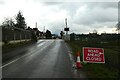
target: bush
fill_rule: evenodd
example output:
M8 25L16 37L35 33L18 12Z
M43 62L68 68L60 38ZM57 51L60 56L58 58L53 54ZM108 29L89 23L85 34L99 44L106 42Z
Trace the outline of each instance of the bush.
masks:
M31 34L31 37L33 42L37 42L37 37L34 33L33 31Z
M6 46L9 42L9 40L3 40L3 41Z

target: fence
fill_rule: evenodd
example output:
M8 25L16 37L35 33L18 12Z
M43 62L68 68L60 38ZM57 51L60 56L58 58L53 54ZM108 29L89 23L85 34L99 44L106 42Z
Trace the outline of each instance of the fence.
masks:
M94 41L92 42L97 41L109 41L120 40L120 34L100 34L102 35L94 34L70 34L70 38L71 40L75 40L88 41Z
M21 41L22 40L26 40L31 39L31 31L29 30L25 30L17 28L5 27L3 27L2 30L2 41L5 42L13 41L20 40Z

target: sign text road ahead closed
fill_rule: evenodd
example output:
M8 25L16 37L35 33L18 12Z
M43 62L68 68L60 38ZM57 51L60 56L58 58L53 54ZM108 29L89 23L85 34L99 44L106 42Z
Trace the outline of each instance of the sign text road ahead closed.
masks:
M83 47L83 61L86 62L99 63L105 63L104 52L105 51L101 48L93 48L87 47Z

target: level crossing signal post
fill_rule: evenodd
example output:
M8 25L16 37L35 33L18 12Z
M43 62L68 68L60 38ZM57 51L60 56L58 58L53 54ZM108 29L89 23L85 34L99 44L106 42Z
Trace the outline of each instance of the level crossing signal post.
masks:
M65 32L66 30L65 40L70 40L70 36L68 34L69 29L67 25L67 18L65 18L65 22L66 26L64 29Z

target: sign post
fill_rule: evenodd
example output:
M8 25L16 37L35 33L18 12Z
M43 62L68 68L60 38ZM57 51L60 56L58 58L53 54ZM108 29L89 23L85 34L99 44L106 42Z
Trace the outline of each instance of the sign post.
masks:
M69 29L67 25L67 18L65 18L66 29L65 27L64 30L65 32L66 30L65 40L70 40L70 36L68 34Z
M104 49L102 48L93 48L87 47L83 47L83 62L97 63L105 63L104 53Z

